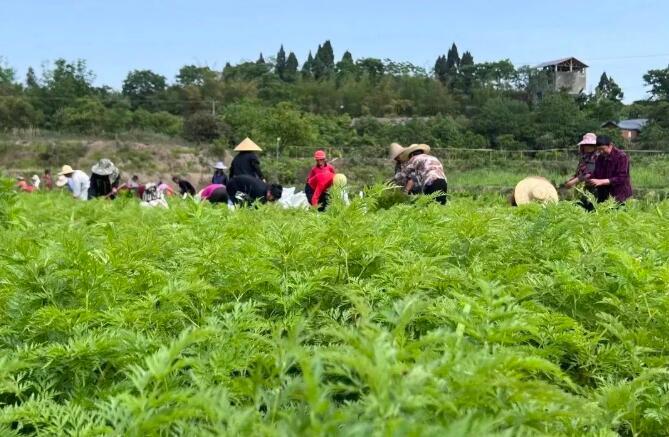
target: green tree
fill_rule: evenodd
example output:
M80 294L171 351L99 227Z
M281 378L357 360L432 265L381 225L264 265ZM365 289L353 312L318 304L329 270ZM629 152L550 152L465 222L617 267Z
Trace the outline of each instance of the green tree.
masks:
M183 137L189 140L199 142L211 141L220 137L221 131L220 121L209 112L197 112L185 118L183 126Z
M310 51L307 59L303 65L301 71L303 78L313 78L313 70L314 58L311 52L312 51Z
M0 96L0 132L12 128L26 128L38 125L41 121L41 115L26 98L19 96Z
M276 73L282 80L286 80L286 76L287 64L286 55L282 44L276 56L275 69Z
M651 88L649 92L654 99L666 100L669 99L669 66L664 69L659 69L649 70L648 73L643 76L643 78L647 86Z
M297 78L297 72L299 63L295 54L291 51L288 56L286 63L286 66L284 74L284 79L289 82L294 82Z
M103 130L103 126L106 114L105 108L99 100L91 97L84 97L76 100L73 105L61 109L56 115L58 125L67 131L81 133L101 133Z
M166 90L166 78L149 70L134 70L128 74L123 83L122 90L122 94L128 98L133 109L142 108L149 110L158 110L160 107L159 97Z
M37 77L33 68L29 67L27 72L25 81L27 89L35 89L39 88L39 83Z
M621 102L624 96L622 90L618 84L612 78L607 76L606 72L603 72L600 78L600 80L595 90L595 95L597 98L601 98L609 100L615 102Z
M193 65L186 65L181 67L176 77L176 82L182 86L194 86L203 87L210 81L215 80L219 75L208 67L200 67Z
M257 59L256 63L259 64L264 64L266 63L264 58L262 52L261 52L258 59Z
M445 84L448 79L448 72L446 58L443 54L442 56L439 56L435 62L434 68L434 72L435 78L439 80L440 82Z

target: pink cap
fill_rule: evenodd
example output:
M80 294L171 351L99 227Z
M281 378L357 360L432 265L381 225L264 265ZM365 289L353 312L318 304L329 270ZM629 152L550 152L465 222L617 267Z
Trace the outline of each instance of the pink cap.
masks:
M314 154L314 158L317 160L322 160L326 159L326 155L324 151L322 150L317 150Z
M596 145L597 135L593 133L586 133L578 144L579 146L584 145Z

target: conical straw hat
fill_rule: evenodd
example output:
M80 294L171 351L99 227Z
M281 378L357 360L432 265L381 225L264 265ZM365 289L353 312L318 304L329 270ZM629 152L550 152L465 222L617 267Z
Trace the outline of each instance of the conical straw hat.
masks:
M520 181L516 186L514 190L514 198L517 205L527 204L533 201L537 201L542 203L557 202L559 198L557 191L550 181L543 177L535 176L531 176Z
M245 151L262 151L262 149L255 143L249 138L247 137L238 145L234 148L234 151L238 152Z

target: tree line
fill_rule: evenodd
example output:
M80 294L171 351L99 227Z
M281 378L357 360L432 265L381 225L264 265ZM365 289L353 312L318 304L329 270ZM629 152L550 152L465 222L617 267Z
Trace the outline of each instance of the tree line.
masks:
M405 62L373 58L356 58L347 50L337 62L331 41L325 41L300 64L295 53L281 46L275 55L233 65L228 62L221 71L205 66L183 65L172 80L150 70L134 70L128 73L120 90L94 85L95 76L84 60L69 61L60 58L38 74L30 67L24 80L20 80L12 68L0 61L0 130L35 127L55 131L102 135L138 130L149 131L199 142L213 142L223 146L236 143L249 134L262 143L280 142L285 147L328 146L381 146L393 141L415 142L421 141L441 147L487 147L511 149L564 147L573 144L583 132L595 130L605 121L626 118L650 118L651 122L633 147L662 148L669 132L669 67L650 71L642 77L650 90L651 98L628 105L623 104L623 91L613 78L603 73L593 93L574 96L561 92L545 92L549 80L543 72L528 66L515 66L508 60L478 63L468 50L460 54L455 44L438 57L430 70Z

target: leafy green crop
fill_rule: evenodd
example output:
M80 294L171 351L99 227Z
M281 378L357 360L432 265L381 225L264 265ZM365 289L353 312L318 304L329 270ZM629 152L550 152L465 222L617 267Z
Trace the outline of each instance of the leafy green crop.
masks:
M370 197L355 200L349 208L336 203L325 213L285 210L272 206L235 211L176 200L169 210L142 209L132 200L77 202L66 196L36 194L11 197L2 192L3 218L0 251L0 434L5 435L414 435L666 435L669 428L669 296L669 203L632 203L622 210L606 204L590 215L567 201L554 206L507 207L501 198L489 203L459 197L444 207L421 200L390 206L380 187Z

